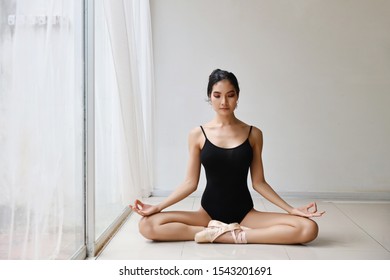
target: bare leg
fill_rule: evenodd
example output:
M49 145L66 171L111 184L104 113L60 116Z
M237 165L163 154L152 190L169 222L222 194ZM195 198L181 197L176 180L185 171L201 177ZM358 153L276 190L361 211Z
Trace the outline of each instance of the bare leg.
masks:
M140 232L145 238L156 241L184 241L193 240L196 233L202 230L206 227L211 219L203 209L196 211L170 211L158 213L151 216L145 217L142 218L139 223L139 228Z
M253 209L247 215L241 223L241 225L250 228L249 230L245 230L246 239L248 243L254 243L258 244L262 243L267 244L297 244L310 242L316 238L318 234L318 225L312 220L307 218L281 213L276 213L260 212ZM231 233L225 233L225 234L216 239L215 242L226 243L233 243L233 238Z

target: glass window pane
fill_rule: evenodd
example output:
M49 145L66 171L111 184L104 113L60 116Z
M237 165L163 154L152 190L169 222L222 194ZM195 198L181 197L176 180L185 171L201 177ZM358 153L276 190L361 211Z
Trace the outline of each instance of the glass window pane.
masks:
M95 211L95 238L98 239L102 234L124 210L123 197L122 190L130 185L128 152L126 148L122 115L110 42L109 35L104 14L103 1L99 0L95 2L95 99L96 125L95 130L96 136L96 148Z
M2 0L0 4L0 188L0 259L68 259L85 244L84 235L84 220L83 119L83 48L82 44L83 18L83 1L40 1Z

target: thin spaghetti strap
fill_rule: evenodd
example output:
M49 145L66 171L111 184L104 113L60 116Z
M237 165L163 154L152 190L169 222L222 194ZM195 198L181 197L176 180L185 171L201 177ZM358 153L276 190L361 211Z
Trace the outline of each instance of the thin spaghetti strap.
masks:
M202 126L200 126L201 129L206 139L207 139L207 137L204 130Z
M253 126L250 126L250 129L248 135L248 139L250 135L252 130Z

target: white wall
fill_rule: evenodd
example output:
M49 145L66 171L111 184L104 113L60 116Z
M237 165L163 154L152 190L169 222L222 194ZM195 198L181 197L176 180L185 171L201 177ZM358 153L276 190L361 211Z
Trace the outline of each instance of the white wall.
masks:
M211 119L213 115L211 108L205 101L208 76L213 69L220 68L234 72L238 77L241 88L240 100L237 117L262 129L265 139L263 157L267 181L279 192L364 192L387 195L390 191L390 20L390 1L370 0L341 1L337 0L320 1L244 0L151 0L154 48L156 86L155 167L155 193L170 192L184 179L187 159L187 136L190 129ZM203 173L199 190L204 188Z

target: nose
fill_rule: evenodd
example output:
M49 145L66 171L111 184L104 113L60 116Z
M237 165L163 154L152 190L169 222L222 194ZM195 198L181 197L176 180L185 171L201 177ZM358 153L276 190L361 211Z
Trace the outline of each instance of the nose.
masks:
M221 105L224 106L227 104L227 96L223 96L221 101Z

